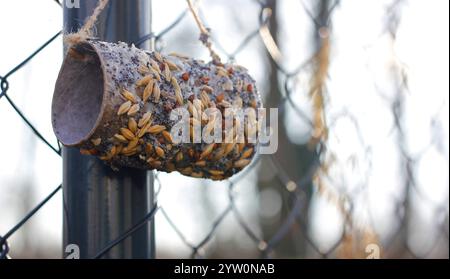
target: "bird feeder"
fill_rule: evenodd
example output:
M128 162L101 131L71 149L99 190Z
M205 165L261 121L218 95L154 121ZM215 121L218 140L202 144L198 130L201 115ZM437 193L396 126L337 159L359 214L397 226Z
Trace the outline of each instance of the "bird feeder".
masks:
M234 136L222 142L193 141L194 126L198 124L202 129L226 122L224 111L228 108L244 109L248 108L257 109L262 106L254 81L245 68L235 65L207 63L177 54L163 55L157 52L148 52L124 43L109 43L90 39L73 45L68 50L56 82L52 105L52 123L55 134L61 143L67 146L77 146L82 154L96 156L115 169L122 167L130 167L142 169L155 169L167 172L177 171L188 176L221 180L231 176L247 166L254 155L257 143L248 141L246 137L241 142ZM184 109L188 112L189 142L176 142L171 131L178 120L170 116L174 109ZM203 113L209 108L214 108L222 113L211 118ZM224 125L219 125L221 129L221 138L225 140L226 134ZM248 128L244 136L250 135Z

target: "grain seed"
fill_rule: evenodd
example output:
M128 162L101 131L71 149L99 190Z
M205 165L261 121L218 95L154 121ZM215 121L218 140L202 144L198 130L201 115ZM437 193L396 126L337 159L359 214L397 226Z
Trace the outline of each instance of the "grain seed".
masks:
M244 159L249 157L253 152L253 148L250 148L246 150L242 153L241 159Z
M183 105L183 99L180 86L179 86L177 81L175 77L172 77L171 80L172 86L174 87L175 95L176 100L179 105Z
M242 152L245 146L245 143L239 143L238 145L238 149L239 153L243 153Z
M170 133L171 132L166 131L162 131L162 134L166 141L170 143L174 142L173 141L172 137Z
M216 74L221 77L226 77L228 76L228 72L222 67L217 67L217 71Z
M177 163L178 162L179 162L183 160L183 154L180 150L176 155L175 159Z
M189 175L196 178L202 178L203 176L203 172L193 172Z
M107 151L105 155L100 157L101 161L102 160L108 161L112 159L111 158L117 154L117 150L116 146L114 146L108 151Z
M174 71L178 71L179 69L177 65L171 61L167 59L166 58L166 62L169 67L170 70Z
M201 119L200 110L199 112L195 106L192 106L192 115L193 119L199 120Z
M108 155L110 158L111 158L116 155L118 154L118 149L115 145L109 150ZM121 148L120 151L122 150Z
M129 118L128 124L128 128L131 132L136 133L137 129L137 123L135 119L131 117L132 118Z
M125 89L123 89L122 94L125 99L134 103L138 102L137 101L136 96L132 93L129 91Z
M157 62L150 58L150 64L152 68L160 74L161 73L160 70L159 66Z
M175 165L174 164L169 162L169 163L166 164L166 170L169 172L175 171L176 169Z
M128 141L124 136L119 134L115 134L114 137L114 138L120 142L124 143L128 143Z
M102 155L104 156L100 156L99 159L105 161L107 161L111 159L106 155Z
M115 146L112 146L110 150L108 152L108 156L112 157L111 158L117 155L122 151L123 147L122 145L117 145L119 146L113 145Z
M224 156L226 156L233 150L236 143L232 142L233 143L226 143L225 147Z
M148 132L153 134L157 134L161 132L166 129L166 127L162 125L154 125L150 127L149 126Z
M138 123L138 127L140 128L144 126L148 123L149 123L149 122L151 118L151 112L146 112L141 118Z
M203 105L201 101L202 100L196 99L194 99L193 102L194 107L196 108L199 115L197 116L199 117L201 116L200 113L202 110Z
M167 55L171 56L184 59L190 59L186 56L175 52L172 52Z
M123 147L123 145L117 145L113 146L113 147L110 152L111 152L111 155L114 156L118 154L122 151Z
M130 108L132 103L129 101L124 102L121 106L120 106L118 110L117 115L121 115L126 113L128 112Z
M223 171L219 170L208 170L208 172L214 176L216 176L223 175L224 173Z
M80 149L80 153L83 155L95 155L97 152L97 150L93 149L82 149L84 148Z
M123 136L127 139L129 140L133 140L135 137L134 133L129 130L130 129L124 128L120 128L120 131Z
M145 103L149 99L153 92L153 87L155 82L152 79L146 86L143 93L143 100Z
M133 149L134 148L138 145L138 140L140 139L136 138L132 140L128 143L128 144L126 148L129 150Z
M91 139L91 142L96 146L100 145L102 140L100 137L99 138L93 139Z
M207 145L204 149L200 156L199 160L206 158L213 150L215 146L215 143L210 143L212 144Z
M188 102L187 100L188 110L191 116L194 116L194 108L192 103L190 103L192 102L188 100Z
M167 81L171 81L172 75L169 67L167 63L164 63L164 75Z
M138 81L137 80L136 86L141 87L146 86L150 81L151 79L152 81L152 76L150 75L148 75L146 76Z
M153 92L154 98L154 102L159 102L160 98L160 93L161 95L160 89L157 83L155 83L154 86Z
M150 143L146 143L145 147L145 151L147 154L151 154L153 151L153 147Z
M213 92L213 88L207 85L205 85L202 87L202 91L203 90L208 93L212 93Z
M238 158L240 153L239 150L239 145L240 144L236 145L232 152L233 152L232 157L237 158Z
M140 129L137 136L138 138L142 138L148 131L148 130L151 126L151 125L150 121L149 123L145 124L145 126Z
M164 151L161 147L157 146L155 149L156 154L160 157L163 158L165 157L165 155Z
M126 146L125 148L123 148L121 153L126 156L132 156L136 154L137 153L137 149L136 148L130 149L129 150Z
M235 161L233 166L237 168L242 168L249 164L250 162L250 160L248 159L241 159L236 161Z
M155 51L154 54L154 56L158 62L163 63L164 61L160 53Z
M233 162L229 160L225 163L224 170L227 171L232 168L233 164Z
M157 168L161 167L162 163L162 162L157 160L153 158L149 158L147 161L150 165L151 167L156 168Z
M153 68L153 67L150 69L152 73L156 78L158 81L161 81L160 72L154 69Z
M225 178L221 175L214 175L209 178L215 181L219 181L224 179Z
M183 169L180 169L180 172L185 175L191 175L192 171L193 171L192 167L187 167Z
M206 166L206 161L204 160L200 161L195 162L195 166L203 167Z
M209 107L210 99L208 95L205 91L202 91L200 94L200 98L202 103L204 106L205 107Z
M130 107L127 113L128 116L133 116L138 112L140 107L139 104L134 104L134 105Z
M149 69L148 67L144 65L140 65L138 68L138 72L143 75L144 75L148 74L150 70Z
M169 94L169 93L165 91L161 91L160 95L165 98L170 99L174 101L176 101L175 97L174 97L170 95ZM170 105L166 103L166 105L170 106ZM171 109L167 110L169 112L170 110Z

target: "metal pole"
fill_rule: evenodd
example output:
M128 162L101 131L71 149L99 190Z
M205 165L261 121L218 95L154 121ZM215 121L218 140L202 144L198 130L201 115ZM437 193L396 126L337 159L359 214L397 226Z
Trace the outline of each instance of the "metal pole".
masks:
M80 258L90 258L94 256L111 241L118 237L151 210L154 202L153 179L151 172L133 169L122 169L118 172L112 170L97 158L81 155L76 148L63 148L63 195L64 215L63 250L70 244L76 244L79 248ZM97 23L96 35L99 39L113 42L122 41L131 43L136 41L142 36L151 32L150 19L150 2L146 0L110 0ZM154 225L152 221L106 253L104 258L154 258ZM76 31L97 5L97 0L79 1L79 8L74 7L69 8L63 0L64 12L64 32ZM148 43L140 45L141 48L150 47Z

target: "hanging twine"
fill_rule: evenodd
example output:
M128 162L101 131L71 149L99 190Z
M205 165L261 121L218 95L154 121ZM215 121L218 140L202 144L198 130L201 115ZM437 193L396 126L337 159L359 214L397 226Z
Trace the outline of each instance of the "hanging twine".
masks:
M209 29L205 27L200 18L191 0L187 0L188 6L190 11L193 16L200 31L200 35L199 39L205 47L209 50L212 60L215 65L220 65L222 64L221 60L219 56L212 48L212 44L210 40L210 34Z
M99 16L106 6L108 4L109 0L99 0L97 6L94 10L92 14L78 31L79 32L73 33L65 34L64 38L64 42L68 45L73 45L83 41L85 41L89 38L93 36L93 28Z

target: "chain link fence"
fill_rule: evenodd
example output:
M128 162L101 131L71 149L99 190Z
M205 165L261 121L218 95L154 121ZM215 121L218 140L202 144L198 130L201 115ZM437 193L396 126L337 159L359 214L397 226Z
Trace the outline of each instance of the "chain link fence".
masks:
M373 88L372 92L359 92L370 102L377 101L382 107L381 116L357 107L360 100L343 96L336 85L343 76L334 65L338 64L336 32L347 27L341 22L335 23L335 14L356 4L349 1L298 1L299 10L292 13L309 24L300 27L293 18L285 15L287 4L276 0L258 1L249 0L244 6L253 7L248 17L258 18L258 25L247 34L235 33L232 42L239 41L232 49L215 26L221 19L224 26L229 18L216 19L211 16L209 3L198 3L200 18L212 31L213 48L217 49L222 59L246 65L239 59L245 51L253 50L257 52L264 68L264 83L260 87L266 108L277 107L280 118L279 138L280 145L277 153L270 155L260 155L240 174L224 182L208 182L209 187L221 187L215 195L225 195L226 206L214 207L214 200L207 198L203 208L217 212L216 216L208 216L210 226L203 231L199 241L194 241L177 222L170 204L162 200L140 221L97 253L98 259L153 218L160 219L178 238L193 258L220 257L305 258L309 257L340 258L391 257L448 257L448 142L441 118L448 106L447 100L429 121L428 130L418 133L429 133L430 143L417 153L410 148L410 138L415 136L406 118L409 102L413 98L408 84L415 81L408 76L408 68L394 54L386 74L387 78L381 79L374 74L372 79L360 81ZM14 89L10 84L10 78L63 33L58 32L10 71L0 76L1 84L0 102L6 102L41 141L57 154L61 156L61 146L44 137L10 97ZM381 40L386 42L387 52L394 52L403 10L409 3L405 1L388 1L383 7L382 31L373 45ZM158 33L142 37L135 45L154 38L157 51L166 52L170 45L184 39L182 32L190 12L185 2L181 1L176 5L186 5L185 9L167 26ZM442 176L447 189L441 199L430 197L421 174L422 164L431 164L429 157L430 151L447 165L447 170L437 175ZM0 233L0 258L6 258L15 247L8 244L8 239L62 189L59 184L48 196L8 231ZM371 140L371 127L367 127L367 118L378 119L389 133L383 136L393 138L391 149L379 149ZM224 225L241 230L247 238L240 254L240 244L227 245L227 238L219 236ZM157 199L168 187L174 192L177 185L167 185L167 174L155 173ZM417 235L417 220L421 212L427 212L427 227L434 232L425 238ZM386 161L389 166L396 165L391 175L373 168L376 161L390 160L386 153L395 152L395 164ZM303 54L291 56L290 37L307 39ZM373 187L380 183L398 187L379 197L373 197ZM388 230L378 229L383 222L380 207L388 210L389 219ZM222 7L225 14L236 12L237 7L221 2L215 8ZM246 202L255 198L254 207L249 214ZM325 211L329 212L323 223L317 222ZM350 143L343 152L340 146L347 139ZM163 252L156 253L162 257L179 255ZM330 227L335 227L329 235L322 233ZM157 221L156 232L158 238L159 226ZM15 38L3 38L11 42ZM375 200L377 206L369 206ZM246 190L242 187L254 187ZM393 177L393 182L386 181Z

